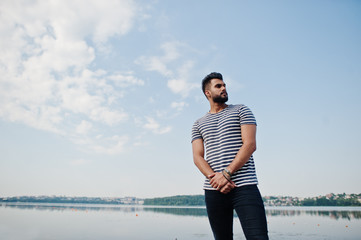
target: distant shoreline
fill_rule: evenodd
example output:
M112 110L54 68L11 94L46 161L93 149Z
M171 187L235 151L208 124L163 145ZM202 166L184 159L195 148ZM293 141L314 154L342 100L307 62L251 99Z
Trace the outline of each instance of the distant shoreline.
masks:
M86 208L90 207L101 208L117 208L115 207L124 208L161 208L159 209L166 208L164 209L171 208L178 208L183 209L181 208L189 209L187 208L196 209L206 209L205 205L190 206L188 205L154 205L134 204L136 205L128 204L116 204L104 203L100 204L84 203L64 203L42 202L0 202L0 207L3 206L40 206L53 207L62 206L69 207L78 206ZM361 212L361 206L269 206L265 205L265 209L270 210L287 210L291 209L314 210L314 209L321 210L332 210L337 209L341 210L345 209L349 210L350 209L354 209Z
M154 198L150 198L142 199L134 197L112 198L90 197L78 197L56 196L29 196L7 197L0 197L0 203L38 203L81 204L104 204L127 205L161 206L204 206L204 195L177 195L177 196ZM331 193L324 196L320 196L311 198L302 198L286 196L265 196L263 199L265 206L321 206L348 207L357 207L361 206L361 194L335 194Z

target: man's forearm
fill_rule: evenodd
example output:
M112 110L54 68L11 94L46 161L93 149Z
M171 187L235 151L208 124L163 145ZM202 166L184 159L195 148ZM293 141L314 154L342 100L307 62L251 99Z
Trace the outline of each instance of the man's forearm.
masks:
M209 178L210 175L214 173L214 172L205 159L199 156L194 158L194 162L197 167L200 171L205 177Z
M251 144L246 144L242 145L242 146L237 153L234 159L231 163L227 168L231 173L232 174L233 174L238 170L244 166L247 162L256 149L256 144L254 143L249 143Z

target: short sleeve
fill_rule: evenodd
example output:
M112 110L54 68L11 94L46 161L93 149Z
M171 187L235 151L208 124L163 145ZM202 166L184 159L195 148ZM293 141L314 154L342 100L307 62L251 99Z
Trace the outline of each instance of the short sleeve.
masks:
M247 124L252 124L257 125L256 120L252 112L248 107L244 105L240 105L239 112L240 121L240 125Z
M192 142L197 139L202 138L202 137L199 131L199 124L197 120L193 125L192 130L192 138L191 142Z

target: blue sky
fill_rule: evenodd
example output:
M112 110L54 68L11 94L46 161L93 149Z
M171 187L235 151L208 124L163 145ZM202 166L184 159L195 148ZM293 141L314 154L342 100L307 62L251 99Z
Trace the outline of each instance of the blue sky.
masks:
M37 195L100 196L123 196L152 197L202 193L203 177L193 164L190 140L190 130L193 122L209 110L209 105L200 88L201 79L211 71L221 72L227 85L230 105L242 103L251 108L257 120L257 150L254 155L262 195L288 195L304 197L330 193L360 193L361 141L361 3L357 1L128 1L9 1L0 2L0 196Z

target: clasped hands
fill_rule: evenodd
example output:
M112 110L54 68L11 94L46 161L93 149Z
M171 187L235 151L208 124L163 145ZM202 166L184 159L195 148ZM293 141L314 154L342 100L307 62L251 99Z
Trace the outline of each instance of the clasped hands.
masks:
M235 183L233 181L229 181L225 178L221 172L217 172L209 175L208 174L208 178L210 181L211 186L222 193L226 194L230 192L232 189L236 187Z

